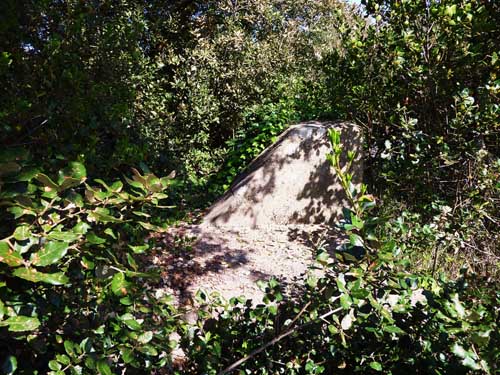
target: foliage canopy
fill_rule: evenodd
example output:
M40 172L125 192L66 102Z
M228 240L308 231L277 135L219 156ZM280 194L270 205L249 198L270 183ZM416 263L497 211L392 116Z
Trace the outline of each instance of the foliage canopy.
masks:
M231 372L270 374L371 373L498 373L500 360L499 314L500 214L500 6L496 0L365 0L360 8L333 0L153 1L3 0L0 5L0 327L0 372L7 374L191 374ZM345 231L347 240L333 255L318 247L315 267L323 271L323 277L308 276L299 288L300 299L285 295L276 279L262 284L267 298L256 307L242 297L227 301L200 293L197 302L202 305L195 323L187 323L169 295L160 294L161 278L148 257L157 245L152 235L191 208L206 205L211 195L227 188L237 174L292 121L327 118L353 120L365 128L367 185L353 186L348 166L339 164L343 141L332 131L330 162L351 202L338 226ZM147 166L163 174L178 171L160 179Z

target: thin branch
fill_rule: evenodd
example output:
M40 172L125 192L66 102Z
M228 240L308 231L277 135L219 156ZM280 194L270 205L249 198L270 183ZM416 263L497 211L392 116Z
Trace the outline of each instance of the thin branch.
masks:
M231 365L225 369L218 373L218 375L224 375L229 373L238 368L242 364L248 360L254 357L263 351L267 348L275 344L284 338L299 330L316 322L320 320L323 320L332 315L342 310L342 306L338 308L330 311L322 315L315 320L293 328L286 331L252 352L248 355L235 362ZM301 312L305 311L305 309L302 309Z

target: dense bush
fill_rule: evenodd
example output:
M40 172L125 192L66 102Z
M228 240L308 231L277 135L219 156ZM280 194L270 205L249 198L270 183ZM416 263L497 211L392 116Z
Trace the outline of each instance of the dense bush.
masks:
M407 227L400 234L408 238L407 245L415 251L416 260L426 269L440 264L455 273L459 270L454 265L467 263L485 275L494 275L498 270L500 244L498 235L500 188L498 181L500 174L499 82L498 78L500 63L497 55L500 48L499 8L497 2L469 0L425 1L366 1L366 10L370 16L368 24L361 22L343 40L344 51L335 52L325 59L324 68L328 77L322 88L333 104L333 111L340 116L352 119L365 126L368 144L367 161L367 176L372 190L386 200L385 215L399 217L397 226ZM422 260L422 253L433 253Z
M405 256L395 242L388 242L367 262L347 266L331 259L324 253L318 254L318 266L327 274L322 278L309 277L299 303L294 300L282 301L281 291L275 280L263 285L268 291L267 303L252 308L241 299L234 299L221 305L226 308L211 325L199 327L193 339L187 339L187 345L190 349L191 372L215 374L249 355L248 360L234 367L245 373L274 374L338 374L367 373L406 374L497 373L500 357L498 327L500 294L497 286L484 284L481 280L466 275L454 281L439 279L409 271ZM210 306L222 310L212 300Z
M382 223L371 214L375 204L373 196L366 194L366 186L357 187L353 185L349 165L340 165L341 147L339 133L331 131L333 150L330 160L351 203L340 226L350 238L332 258L324 249L319 248L316 267L323 271L321 277L312 272L308 276L299 299L284 299L278 283L273 279L261 286L267 291L264 304L253 307L242 299L234 298L224 305L222 314L219 306L215 305L218 318L199 328L188 340L192 369L195 373L224 374L237 370L241 373L275 374L372 373L402 374L497 373L500 358L498 326L500 317L498 285L489 285L464 271L461 277L453 281L447 280L445 276L435 278L427 274L412 272L407 255L400 246L397 237L376 238L376 226ZM361 247L364 251L364 257L354 256ZM349 160L354 160L355 155L351 153Z
M407 373L466 373L472 371L495 374L500 357L498 328L500 296L497 285L484 283L464 271L459 279L451 281L412 271L407 254L390 231L377 238L377 228L384 223L371 215L376 200L366 192L366 186L353 186L349 168L356 155L350 152L347 165L340 165L341 144L338 132L330 133L333 149L330 160L351 203L339 227L346 231L348 241L332 256L319 247L316 264L323 276L309 273L298 299L283 295L275 279L261 285L267 292L264 304L254 306L242 297L226 301L208 300L202 292L196 298L205 308L198 310L198 320L190 326L180 318L169 297L156 292L158 275L144 270L147 259L142 257L153 245L143 240L149 231L162 229L152 224L160 201L167 197L164 192L171 180L133 171L133 178L111 184L99 180L87 184L84 165L74 162L52 178L31 167L30 156L10 152L1 159L2 183L0 193L2 214L12 218L3 222L2 230L7 236L0 241L1 272L0 287L0 324L2 367L4 373L100 374L123 373L224 373L234 370L263 373ZM179 345L187 356L175 357L172 350Z
M149 285L158 287L159 272L151 271L145 255L153 244L145 240L147 233L161 230L152 223L151 214L158 215L161 201L165 199L171 177L159 178L150 173L142 174L133 169L133 178L108 184L98 179L92 182L87 180L85 166L74 161L52 178L40 172L27 155L15 153L10 149L2 158L0 164L0 212L2 219L0 247L0 363L2 373L37 374L64 374L110 374L128 368L127 373L150 373L153 367L168 369L171 364L170 352L176 345L170 339L170 334L178 329L171 298L158 293Z
M268 146L275 142L280 134L292 123L298 120L298 114L293 102L284 100L276 104L271 103L257 106L244 116L245 120L245 128L238 131L233 138L226 143L226 147L229 149L223 166L215 176L211 182L210 186L219 194L227 190L237 175L241 173L244 168Z
M25 1L21 2L7 0L0 5L0 49L2 56L1 80L0 141L4 146L26 147L32 151L38 160L49 160L58 154L73 160L80 157L85 159L91 173L98 170L101 176L112 168L125 164L136 163L146 157L134 113L134 105L140 85L147 81L155 82L150 60L141 49L141 44L146 28L140 7L134 6L132 2L108 1L97 3L93 2Z
M0 3L0 101L0 141L2 145L28 147L37 159L48 161L57 154L69 160L84 159L91 176L115 175L140 162L155 166L156 170L177 170L194 178L205 178L220 166L225 142L246 125L245 115L257 106L294 97L304 83L314 81L317 73L314 67L320 52L336 48L336 31L341 3L318 1L212 1L208 2L107 0L98 2L64 1L6 1Z

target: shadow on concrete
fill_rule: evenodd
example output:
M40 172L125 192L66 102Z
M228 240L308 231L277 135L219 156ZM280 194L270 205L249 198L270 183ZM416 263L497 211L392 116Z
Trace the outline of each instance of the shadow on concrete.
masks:
M288 234L288 238L290 242L298 242L308 247L315 254L325 250L330 256L334 257L336 251L341 244L344 243L347 237L344 232L332 225L323 225L312 228L302 228L294 227L289 229Z
M297 200L305 200L308 202L306 207L294 212L291 221L300 223L328 224L333 225L339 219L343 208L351 206L343 189L339 184L329 161L325 159L319 166L311 171L307 182L296 197ZM358 184L362 182L362 156L360 150L362 142L360 133L355 131L355 129L344 126L342 129L342 142L344 151L341 155L341 165L347 164L347 151L352 150L358 152L351 171L353 174L353 183ZM330 147L329 139L324 138L307 147L312 147L313 152L319 152L321 149ZM333 216L329 208L333 208L334 213Z
M331 151L326 129L333 127L341 129L344 152L341 156L345 164L348 150L355 150L358 154L354 167L355 183L360 183L362 174L361 155L361 133L358 127L352 124L338 123L323 123L312 122L293 126L283 133L276 142L255 159L226 192L209 210L205 220L212 225L247 225L254 228L270 224L307 223L311 224L332 223L336 221L343 207L347 205L346 197L325 157ZM293 174L301 172L296 180Z
M171 227L167 233L162 233L156 236L156 250L149 255L150 261L155 267L161 270L161 283L160 288L165 287L173 293L180 306L193 305L194 293L193 287L204 287L197 284L197 279L202 276L213 275L245 266L249 261L247 254L248 250L236 248L228 245L228 241L219 235L207 233L196 226ZM254 281L270 279L271 275L263 273L259 270L251 270L250 278ZM227 230L228 236L238 236L238 232Z

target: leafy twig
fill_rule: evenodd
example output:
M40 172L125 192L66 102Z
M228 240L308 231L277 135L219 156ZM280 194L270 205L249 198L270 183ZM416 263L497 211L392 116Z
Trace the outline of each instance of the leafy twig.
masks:
M342 310L344 308L340 307L330 311L322 315L315 320L308 322L290 329L281 334L252 352L248 355L235 362L231 365L217 374L220 375L224 375L229 373L236 369L245 362L254 357L269 347L275 344L284 338L299 330L316 322L320 320L323 320L332 315ZM299 314L303 313L306 310L303 308Z

